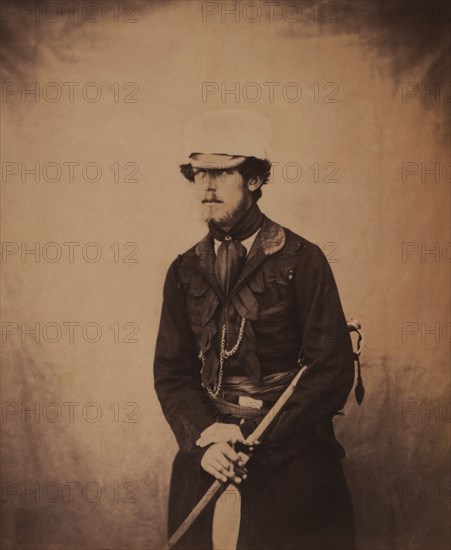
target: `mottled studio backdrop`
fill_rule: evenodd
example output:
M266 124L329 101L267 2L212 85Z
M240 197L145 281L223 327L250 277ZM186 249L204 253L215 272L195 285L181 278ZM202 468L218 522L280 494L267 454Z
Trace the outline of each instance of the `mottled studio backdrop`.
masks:
M271 2L133 1L3 1L2 6L1 188L2 200L2 549L153 550L163 547L170 466L176 447L153 392L152 363L165 272L171 260L205 234L188 184L177 171L183 159L182 134L187 119L206 110L229 108L253 109L267 117L273 126L273 180L264 190L261 207L269 216L323 247L335 274L347 316L361 319L367 341L362 363L367 397L360 409L352 396L336 428L349 455L344 463L356 508L359 549L364 550L442 550L448 548L450 489L448 476L450 307L449 302L450 232L449 83L449 8L446 2L360 0Z

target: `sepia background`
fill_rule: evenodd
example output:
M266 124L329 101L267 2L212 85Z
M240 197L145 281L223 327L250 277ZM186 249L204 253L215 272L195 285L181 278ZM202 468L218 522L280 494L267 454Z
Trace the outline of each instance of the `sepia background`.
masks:
M351 394L345 413L336 423L338 436L348 452L344 464L356 511L358 547L363 550L441 550L449 547L449 420L450 279L449 36L450 11L445 2L375 1L208 2L188 1L83 2L2 2L1 194L2 198L2 549L151 550L162 548L165 538L169 476L176 445L153 391L152 364L165 273L171 261L205 234L189 184L177 171L183 157L183 128L191 116L213 109L252 109L267 117L273 128L273 176L261 199L261 208L270 217L322 247L335 274L346 316L361 320L366 340L361 364L367 394L360 408Z

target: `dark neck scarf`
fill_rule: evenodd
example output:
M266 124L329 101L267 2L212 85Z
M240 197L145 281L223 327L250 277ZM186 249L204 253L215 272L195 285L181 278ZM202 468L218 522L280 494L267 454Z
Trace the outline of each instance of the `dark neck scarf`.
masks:
M254 234L262 225L264 216L254 201L251 206L234 225L228 233L214 224L209 223L210 234L217 240L221 241L217 254L215 265L215 273L219 284L227 297L234 284L244 262L246 257L247 251L240 241L246 239Z
M215 239L222 242L226 237L230 236L233 240L237 240L241 241L246 239L255 233L262 225L264 217L257 204L254 200L251 206L241 217L228 232L225 231L213 223L209 222L208 226L211 234Z

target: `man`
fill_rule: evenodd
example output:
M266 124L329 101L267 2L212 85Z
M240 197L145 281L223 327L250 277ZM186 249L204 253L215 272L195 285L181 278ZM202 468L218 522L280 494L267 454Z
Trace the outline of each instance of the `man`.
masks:
M268 122L257 114L244 111L218 111L193 118L186 131L188 162L181 166L182 173L194 184L209 231L201 241L176 259L169 268L164 288L164 299L155 356L155 387L164 413L181 447L173 466L169 507L169 534L173 533L215 479L232 482L231 488L207 510L184 537L177 548L227 550L352 550L354 546L353 510L340 463L345 453L334 437L332 419L343 407L354 382L353 348L333 276L327 260L318 247L264 216L256 204L270 175L269 148L270 130ZM246 470L236 445L252 432L303 365L307 367L295 391L273 424L268 436L258 444Z

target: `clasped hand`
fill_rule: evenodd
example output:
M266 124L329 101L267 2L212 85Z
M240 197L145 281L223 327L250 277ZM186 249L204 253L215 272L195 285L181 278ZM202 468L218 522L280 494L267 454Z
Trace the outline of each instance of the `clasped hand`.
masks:
M233 424L215 423L203 431L196 444L201 447L211 445L204 454L201 461L201 465L203 469L217 479L223 482L229 480L237 484L241 483L242 479L247 479L247 471L244 467L243 459L245 455L234 450L233 444L239 441L244 441L243 435L239 427Z

